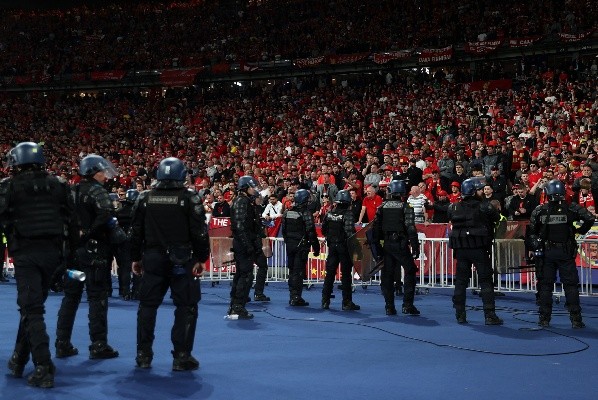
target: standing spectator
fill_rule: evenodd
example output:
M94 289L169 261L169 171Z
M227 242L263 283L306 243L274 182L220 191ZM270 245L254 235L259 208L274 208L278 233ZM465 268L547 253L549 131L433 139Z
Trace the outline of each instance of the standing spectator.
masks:
M376 189L372 186L369 186L366 190L366 195L362 202L362 208L359 216L357 222L357 224L365 223L373 221L374 217L375 217L377 208L382 204L383 200L377 193Z
M229 218L231 215L231 211L229 203L225 199L223 194L219 193L217 196L217 200L214 204L212 213L212 217L217 218Z
M140 303L137 315L137 350L136 363L139 368L150 368L153 357L153 349L154 333L158 308L169 288L175 308L171 339L173 346L173 371L196 370L200 363L192 356L198 313L198 303L201 297L199 282L196 278L203 272L210 250L205 214L199 196L184 187L187 170L181 161L173 156L160 161L157 172L157 183L154 189L141 193L134 212L131 243L134 274L142 274L139 296Z
M429 201L427 197L421 192L419 186L412 186L407 202L413 209L414 213L415 223L429 223L426 211L425 210L426 205Z
M356 221L358 220L361 214L362 206L362 201L357 195L357 191L354 189L350 189L349 193L351 197L350 209L353 214L353 220Z
M520 185L514 187L515 196L511 201L507 210L509 215L513 220L520 221L528 221L531 216L532 211L533 211L537 204L534 196L528 193L528 188Z
M320 200L325 194L330 198L335 198L339 190L335 184L331 183L330 177L331 178L330 174L326 172L321 175L324 178L322 179L323 183L317 185L316 189L316 193L317 193Z
M377 163L373 163L370 167L370 173L365 176L364 179L363 183L365 187L372 186L378 187L380 182L383 178L378 171L379 167Z

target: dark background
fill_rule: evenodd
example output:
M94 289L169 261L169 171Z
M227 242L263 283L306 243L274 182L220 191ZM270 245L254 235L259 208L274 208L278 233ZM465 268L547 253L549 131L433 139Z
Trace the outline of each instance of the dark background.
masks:
M0 0L0 9L9 9L13 8L26 9L47 9L66 8L74 6L78 6L83 4L94 5L104 5L114 3L124 3L139 2L135 0L26 0L22 1L14 0ZM144 0L146 3L151 2L159 2L156 0Z

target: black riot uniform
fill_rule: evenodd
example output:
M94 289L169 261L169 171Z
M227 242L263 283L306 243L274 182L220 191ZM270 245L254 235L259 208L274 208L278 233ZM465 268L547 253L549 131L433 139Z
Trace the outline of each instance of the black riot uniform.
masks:
M322 232L326 238L328 250L328 254L326 262L326 274L322 294L322 309L329 309L331 296L333 289L334 281L337 269L340 263L341 272L342 294L342 309L346 311L355 310L360 310L359 306L353 303L352 298L352 273L353 265L348 245L347 240L353 236L355 232L353 214L350 208L351 197L348 191L342 190L337 193L335 208L326 214L322 226Z
M529 230L529 245L542 262L536 262L536 274L542 278L538 280L539 304L539 326L548 327L550 322L552 311L552 293L558 270L566 300L565 306L569 309L571 323L573 328L583 328L585 325L582 320L578 286L579 279L575 261L577 252L576 233L586 234L594 223L594 218L586 209L576 204L566 204L564 200L565 189L562 183L556 179L547 183L544 190L550 201L536 207L531 215ZM578 221L583 223L576 229L573 223Z
M282 234L286 245L287 261L287 266L289 270L288 284L290 292L290 297L289 304L292 306L306 306L310 304L302 298L303 282L310 246L313 250L314 256L319 256L320 251L320 247L316 232L312 213L308 209L308 203L310 196L309 191L300 188L295 194L294 205L284 213L282 221Z
M181 160L171 157L161 161L157 171L158 182L153 190L141 192L135 206L131 231L131 256L133 260L133 269L136 274L143 272L139 286L139 305L137 317L137 366L141 368L150 368L153 357L153 345L157 311L169 287L175 308L171 338L173 346L173 371L180 371L197 369L200 363L190 354L193 349L198 313L198 303L201 299L200 282L197 275L209 256L209 242L204 210L201 200L195 191L188 190L184 186L187 171Z
M481 198L477 196L476 191L484 187L482 182L472 178L464 181L462 185L462 193L464 198L461 202L450 204L448 211L448 217L452 224L452 230L449 237L449 247L454 250L454 256L457 260L455 284L453 299L453 305L456 311L456 318L459 323L467 323L465 307L466 301L466 292L471 274L471 265L475 266L480 287L480 293L483 304L486 325L500 325L504 322L495 315L495 298L493 284L493 274L490 251L494 232L494 224L501 218L498 212L490 203L482 203Z
M254 301L270 301L270 298L264 294L265 282L267 278L268 265L266 256L263 250L262 239L266 237L266 233L262 223L261 215L263 210L262 206L256 203L260 194L253 196L254 216L256 218L255 225L262 228L258 230L257 239L255 244L257 256L256 255L255 264L257 267L257 272L255 277L254 290Z
M17 302L20 312L20 319L14 352L8 363L8 367L14 377L21 377L31 354L35 365L35 372L28 378L28 383L33 386L48 388L54 385L54 369L49 348L49 340L44 319L45 305L48 294L51 276L65 263L68 256L67 251L75 246L78 232L70 190L67 184L50 175L43 169L44 159L41 147L35 143L25 142L16 146L9 154L8 165L14 167L14 177L3 180L0 184L0 221L8 237L9 251L13 258L17 288ZM65 233L69 235L69 248L65 247Z
M118 270L119 294L126 300L131 299L131 265L132 261L131 256L131 248L130 235L127 235L126 240L122 243L115 245L114 252ZM124 199L119 200L119 206L116 210L116 217L120 226L125 232L129 232L131 226L133 214L133 208L139 193L134 189L129 189L126 194Z
M56 336L56 357L61 358L76 355L79 351L70 343L75 318L85 286L89 308L89 334L92 343L89 347L91 359L105 359L117 357L119 353L107 344L108 324L108 296L111 270L113 233L115 232L113 206L108 192L103 186L103 181L116 174L113 166L100 155L88 155L80 161L79 173L84 179L73 188L75 208L82 234L78 246L75 252L78 268L86 274L85 282L67 279L64 285L64 297L58 313Z
M233 236L233 250L236 269L231 290L231 301L228 314L233 319L250 319L254 316L246 310L245 306L250 292L253 279L253 269L256 262L263 254L261 241L263 229L252 198L258 193L256 180L247 175L240 178L237 185L238 195L233 201L231 213L231 228Z
M402 308L404 314L417 315L421 314L414 305L417 267L413 259L419 257L419 244L417 232L415 225L415 215L413 209L404 199L406 188L403 181L393 180L389 185L389 191L391 198L385 201L377 210L373 228L374 240L380 248L380 243L383 239L384 266L381 272L381 288L385 301L386 315L396 315L397 313L394 302L395 294L394 286L395 270L402 266L404 270L404 294Z

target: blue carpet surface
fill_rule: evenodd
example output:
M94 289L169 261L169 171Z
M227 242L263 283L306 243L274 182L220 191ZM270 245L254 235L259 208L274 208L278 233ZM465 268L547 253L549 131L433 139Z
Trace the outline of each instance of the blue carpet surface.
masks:
M420 399L456 398L465 399L564 399L596 399L594 382L598 367L598 298L581 298L586 329L572 330L562 303L556 304L551 329L538 329L533 294L510 294L497 298L497 313L506 321L504 326L484 326L480 297L468 293L468 325L458 325L454 318L450 290L431 288L430 293L416 296L416 304L422 313L419 317L401 315L390 317L384 316L384 303L378 287L356 288L353 301L363 307L357 312L340 312L340 292L333 300L330 311L320 310L321 287L315 286L303 293L311 305L305 308L289 308L286 283L270 283L265 291L273 300L269 303L249 303L248 308L256 315L252 321L229 321L224 319L228 303L229 282L222 282L214 287L207 282L202 283L203 298L200 304L194 355L201 361L201 368L193 372L172 372L170 332L174 309L168 295L159 311L152 369L135 369L136 319L137 303L111 298L109 314L109 342L121 353L118 359L98 361L88 359L87 303L83 302L77 315L73 344L80 349L80 355L66 359L56 359L57 375L54 389L38 389L27 387L26 380L9 377L6 363L13 349L18 319L15 283L0 284L0 339L0 399L27 399L192 399L395 399L399 398ZM56 316L62 294L51 294L47 302L46 320L52 345L55 337ZM29 363L24 373L29 374L34 367Z

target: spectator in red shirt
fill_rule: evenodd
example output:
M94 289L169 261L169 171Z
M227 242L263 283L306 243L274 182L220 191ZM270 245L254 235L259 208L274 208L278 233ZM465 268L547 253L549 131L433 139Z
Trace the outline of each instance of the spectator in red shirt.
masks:
M377 193L376 189L373 185L366 188L366 195L363 200L362 207L359 218L357 222L359 224L373 221L376 213L377 208L382 204L383 200Z

